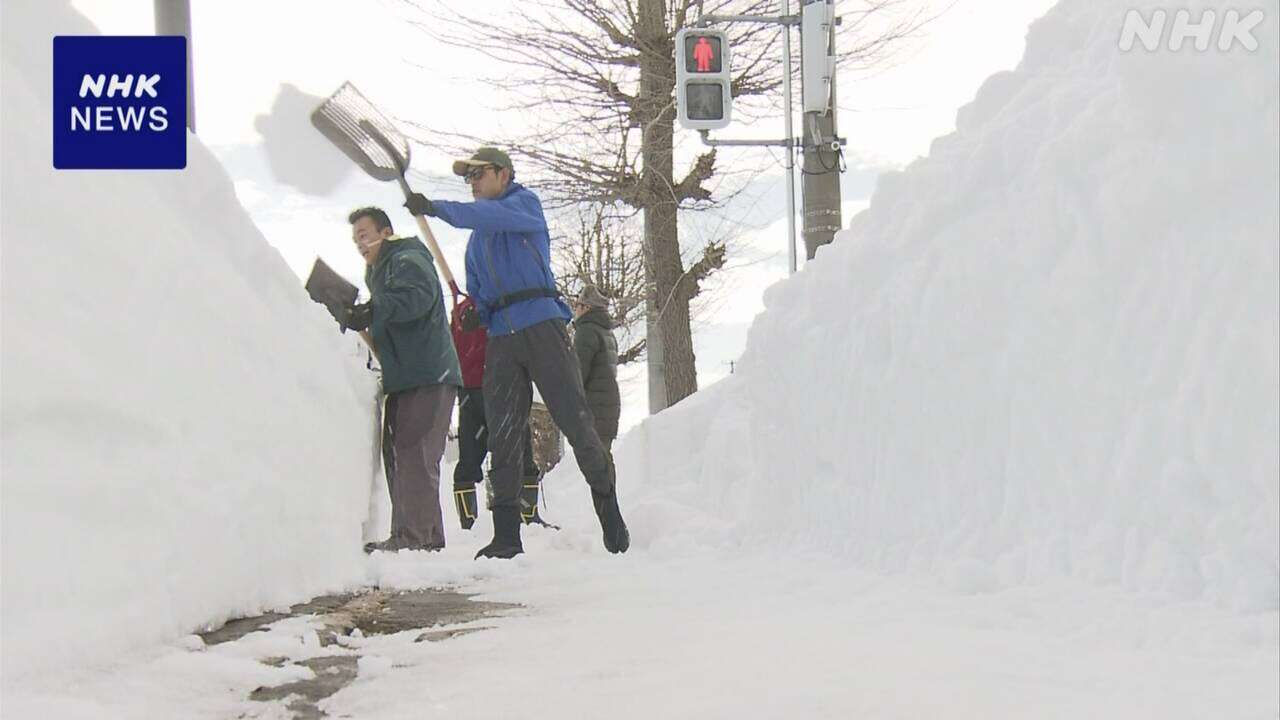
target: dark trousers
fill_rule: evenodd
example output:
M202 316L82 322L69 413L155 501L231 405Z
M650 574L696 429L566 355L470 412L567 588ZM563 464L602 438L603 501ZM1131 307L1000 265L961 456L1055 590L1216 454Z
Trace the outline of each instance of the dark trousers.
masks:
M464 489L472 487L483 480L483 463L488 451L488 433L482 388L463 388L459 393L459 420L458 437L459 457L453 477L455 489ZM540 472L533 455L531 432L526 422L523 456L523 471L525 477L536 477Z
M440 461L444 451L456 389L449 385L431 385L412 389L388 395L384 419L383 450L386 475L392 508L391 537L414 545L443 547L445 542L439 498Z
M521 456L526 443L528 418L532 400L532 383L536 385L555 423L571 445L580 470L595 493L606 496L612 492L614 483L612 463L594 427L594 421L586 402L577 358L571 346L563 322L549 319L509 335L489 336L483 386L485 411L488 419L489 447L492 459L493 508L516 507L520 488Z

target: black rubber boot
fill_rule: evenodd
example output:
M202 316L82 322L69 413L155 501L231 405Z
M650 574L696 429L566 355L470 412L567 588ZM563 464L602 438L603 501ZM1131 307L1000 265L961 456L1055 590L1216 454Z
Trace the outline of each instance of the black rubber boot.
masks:
M475 485L468 485L463 487L455 486L454 492L455 506L463 530L470 530L473 526L478 514L477 494Z
M539 474L524 477L519 498L520 514L522 523L528 525L537 525L554 530L561 530L560 526L548 522L540 515L539 508L540 483L544 474Z
M593 491L592 496L598 518L602 526L604 547L611 553L625 553L629 548L630 542L629 531L621 515L616 496L616 490L612 490L606 495L599 494Z
M523 549L520 536L520 528L521 522L519 508L511 507L496 507L492 512L494 527L494 537L491 543L478 551L474 558L478 559L482 557L508 559L523 553Z
M534 475L527 475L523 478L519 498L520 516L523 524L545 524L538 512L540 485L542 473Z

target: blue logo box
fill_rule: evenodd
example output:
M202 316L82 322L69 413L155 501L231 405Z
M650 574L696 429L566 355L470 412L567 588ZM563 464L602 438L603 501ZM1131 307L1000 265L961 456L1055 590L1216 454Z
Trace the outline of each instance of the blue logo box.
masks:
M181 169L186 167L187 39L181 36L57 36L53 38L53 166L58 169Z

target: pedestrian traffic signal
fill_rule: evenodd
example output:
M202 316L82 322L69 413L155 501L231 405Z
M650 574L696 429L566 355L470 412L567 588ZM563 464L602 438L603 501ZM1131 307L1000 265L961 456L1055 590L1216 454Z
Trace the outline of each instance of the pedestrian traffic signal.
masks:
M689 33L684 38L686 72L695 73L719 73L721 69L721 58L723 45L721 38L701 33Z
M703 28L684 28L677 33L676 42L677 118L682 127L699 130L723 128L730 124L732 103L731 88L731 73L728 37L723 31Z

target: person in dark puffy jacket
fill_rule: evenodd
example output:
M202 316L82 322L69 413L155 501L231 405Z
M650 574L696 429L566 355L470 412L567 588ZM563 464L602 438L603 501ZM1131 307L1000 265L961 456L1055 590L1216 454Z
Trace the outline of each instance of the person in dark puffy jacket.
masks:
M594 285L586 285L574 302L574 347L579 363L588 405L593 415L596 431L610 453L613 440L617 438L621 405L617 376L618 352L617 341L612 331L613 322L609 314L607 300Z
M557 289L550 263L550 238L541 203L535 194L514 180L515 172L509 155L493 147L482 147L470 157L453 162L453 171L469 185L475 202L433 201L418 193L409 195L405 205L412 214L438 218L454 227L471 229L466 252L467 291L476 304L475 321L488 329L483 388L492 470L494 540L477 553L477 557L510 558L523 552L519 503L523 448L535 384L554 421L572 447L578 465L592 491L592 497L607 552L626 553L631 539L618 505L613 462L595 430L565 326L571 316Z

